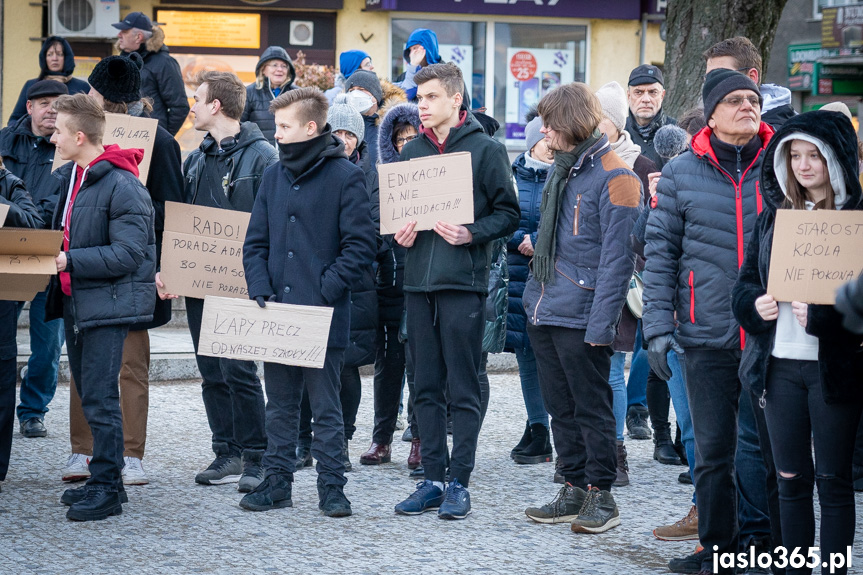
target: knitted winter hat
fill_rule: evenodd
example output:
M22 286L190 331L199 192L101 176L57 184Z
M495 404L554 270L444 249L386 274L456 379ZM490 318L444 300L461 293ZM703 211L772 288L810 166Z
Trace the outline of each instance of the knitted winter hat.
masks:
M383 98L383 92L380 81L375 73L370 71L359 69L352 73L345 83L345 92L349 92L352 87L359 87L365 89L374 97L376 102L380 104Z
M332 131L345 130L355 135L359 141L363 141L364 137L364 121L362 115L349 103L345 94L339 94L335 99L329 109L327 119Z
M128 56L111 56L101 59L94 68L88 79L89 84L107 100L116 103L126 103L135 102L141 99L141 80L140 71L143 61L137 52L133 52Z
M625 91L615 80L602 86L595 94L601 105L603 116L609 119L612 123L620 132L624 131L629 110Z
M538 115L525 126L525 140L526 148L529 152L540 140L544 139L545 135L540 130L542 127L542 121Z
M730 93L739 90L746 90L754 92L759 97L759 102L763 104L763 98L757 85L747 76L737 71L726 69L715 69L708 73L705 79L702 95L704 104L704 119L708 122L720 100Z

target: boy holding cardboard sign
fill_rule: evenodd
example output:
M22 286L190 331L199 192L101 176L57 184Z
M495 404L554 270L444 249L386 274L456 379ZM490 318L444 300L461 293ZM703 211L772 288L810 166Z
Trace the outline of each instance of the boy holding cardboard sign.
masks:
M464 84L460 70L454 64L435 64L422 69L415 77L421 123L420 136L404 146L401 161L456 152L470 152L472 169L474 222L466 225L455 225L442 221L436 223L433 230L416 231L417 221L410 221L396 232L395 241L407 248L404 285L410 353L417 368L415 378L415 410L422 439L422 458L426 479L410 497L395 507L397 513L411 515L438 508L439 518L462 519L470 512L470 500L467 488L472 470L480 424L481 395L478 374L480 366L492 241L518 229L520 209L513 185L509 160L504 146L487 136L474 116L462 106ZM453 420L453 447L449 485L445 487L447 436L447 389Z
M305 386L314 419L312 453L317 460L319 507L327 517L351 516L351 504L344 494L345 467L341 457L344 440L344 428L340 397L340 372L349 338L351 289L375 258L376 238L369 208L363 170L347 159L342 142L335 137L327 121L328 102L322 92L315 88L299 88L282 94L270 105L276 120L276 139L279 145L279 165L268 168L263 175L244 244L244 264L249 296L264 308L267 301L334 308L323 369L265 363L267 449L262 462L266 470L265 480L239 503L247 510L260 511L292 506L291 493L296 460L300 400Z

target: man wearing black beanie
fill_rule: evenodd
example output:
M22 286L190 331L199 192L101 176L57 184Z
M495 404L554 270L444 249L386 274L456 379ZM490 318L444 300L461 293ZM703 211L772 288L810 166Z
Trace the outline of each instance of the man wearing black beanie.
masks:
M761 121L760 108L762 101L758 86L742 73L718 68L707 75L703 91L707 126L692 138L691 149L663 168L646 233L646 259L643 322L650 366L663 380L671 377L667 361L667 351L685 352L687 390L696 444L695 480L701 552L669 562L670 571L686 573L712 569L713 553L738 552L737 494L734 481L738 410L741 387L738 370L745 337L731 310L731 290L744 256L744 249L761 208L760 177L762 157L774 130Z
M119 379L124 445L122 477L124 485L143 485L149 482L142 465L146 441L148 412L150 347L148 330L166 324L171 319L171 301L156 298L152 321L132 324L125 338ZM137 52L127 56L111 56L103 59L95 66L88 79L91 87L89 94L105 111L139 117L149 117L152 107L149 99L141 99L140 92L141 80L140 71L143 61ZM151 168L145 183L155 210L156 258L158 267L164 223L164 205L166 201L183 202L183 180L179 145L163 127L157 126L151 161ZM93 439L81 408L81 401L74 386L70 386L70 437L72 454L63 473L64 479L74 479L89 474L85 463L92 453Z

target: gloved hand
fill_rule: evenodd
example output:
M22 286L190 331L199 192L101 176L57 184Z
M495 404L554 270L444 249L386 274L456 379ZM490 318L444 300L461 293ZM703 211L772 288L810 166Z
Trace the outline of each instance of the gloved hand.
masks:
M674 351L677 353L683 353L683 350L674 337L673 333L669 333L664 335L653 337L648 343L648 360L650 367L656 375L665 381L671 380L672 375L671 370L668 364L667 355L669 351Z
M257 296L253 298L261 308L266 308L266 301L275 302L276 298L275 293L267 298L262 297L264 296Z

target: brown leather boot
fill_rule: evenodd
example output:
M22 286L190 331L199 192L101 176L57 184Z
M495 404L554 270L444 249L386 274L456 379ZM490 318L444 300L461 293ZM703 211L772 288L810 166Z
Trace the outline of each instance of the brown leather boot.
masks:
M408 468L412 470L418 468L421 464L421 444L419 438L415 438L411 440L411 445L410 452L408 458Z
M379 465L383 463L387 463L391 461L391 448L390 444L381 444L373 442L367 451L360 456L360 463L363 465Z

